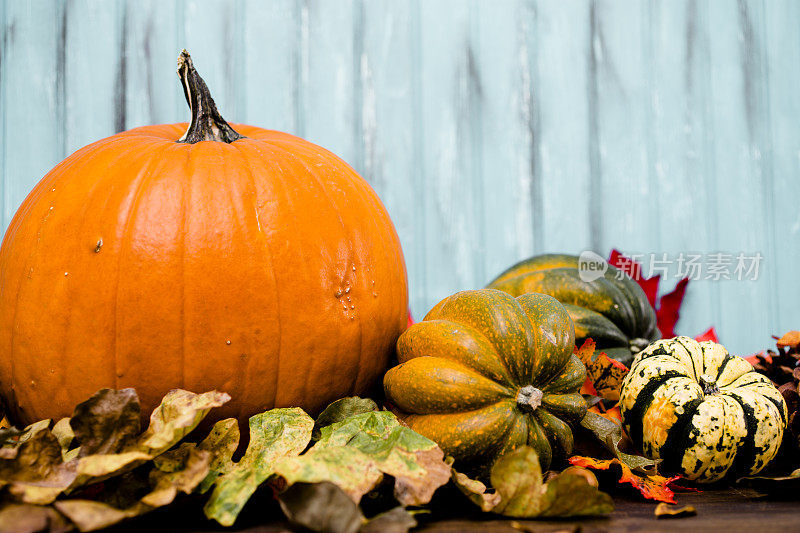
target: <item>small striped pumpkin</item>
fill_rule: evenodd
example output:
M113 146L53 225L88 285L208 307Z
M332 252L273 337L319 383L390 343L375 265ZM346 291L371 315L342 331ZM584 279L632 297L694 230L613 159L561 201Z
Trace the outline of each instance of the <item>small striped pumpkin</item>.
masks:
M621 412L626 429L634 442L649 458L662 459L661 468L665 473L676 473L699 482L715 482L730 474L735 476L752 475L763 469L775 456L780 446L787 417L787 408L781 395L768 378L754 371L752 365L740 357L729 355L724 346L708 341L700 343L686 336L657 341L638 354L622 384L620 399Z

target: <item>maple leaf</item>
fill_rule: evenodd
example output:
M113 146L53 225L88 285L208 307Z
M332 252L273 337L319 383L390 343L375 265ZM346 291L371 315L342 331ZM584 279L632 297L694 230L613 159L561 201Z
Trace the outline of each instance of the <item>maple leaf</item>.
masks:
M610 459L598 459L580 456L574 456L569 459L570 464L595 470L609 470L613 467L621 470L619 482L629 484L641 493L645 498L668 503L676 503L670 484L680 478L680 476L668 477L657 475L642 475L634 473L625 463L616 458Z
M660 280L660 274L646 279L643 275L641 264L626 256L616 249L612 249L608 263L620 269L637 282L645 293L651 305L656 310L657 324L663 338L671 338L676 336L675 327L680 316L680 310L690 278L684 278L680 280L672 291L658 298L658 291ZM718 341L713 326L695 340L709 340Z
M618 401L622 381L629 370L625 365L609 357L603 352L595 352L596 343L590 338L586 340L580 348L575 348L574 354L585 364L587 371L587 377L582 392L592 394L611 401Z

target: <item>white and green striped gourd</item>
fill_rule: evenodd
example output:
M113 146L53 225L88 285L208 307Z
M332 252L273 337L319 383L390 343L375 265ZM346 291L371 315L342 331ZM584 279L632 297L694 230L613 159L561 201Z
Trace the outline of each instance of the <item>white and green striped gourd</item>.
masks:
M734 476L752 475L760 471L774 458L780 446L787 418L787 408L782 396L767 377L755 372L751 364L741 357L730 355L722 345L711 342L698 342L688 337L676 337L655 342L637 355L622 385L620 403L623 422L632 440L649 458L663 459L659 469L666 473L676 473L699 482L715 482L730 474Z

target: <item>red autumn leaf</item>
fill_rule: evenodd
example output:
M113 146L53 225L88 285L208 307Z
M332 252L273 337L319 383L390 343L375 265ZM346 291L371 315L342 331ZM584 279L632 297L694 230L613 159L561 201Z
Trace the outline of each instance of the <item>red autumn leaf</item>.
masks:
M584 385L585 389L593 388L596 395L606 400L615 401L619 400L620 386L629 369L621 363L609 357L604 352L595 352L595 342L591 339L587 339L580 348L575 348L575 355L585 364L587 371L587 381Z
M703 333L695 337L695 340L699 342L707 341L718 342L718 337L714 328L712 327Z
M670 338L675 336L675 327L680 315L679 311L683 301L689 280L688 278L683 278L677 284L674 290L660 298L659 306L656 310L657 322L659 328L665 338Z
M744 358L744 359L754 366L762 359L768 364L772 364L772 359L770 355L766 354L762 351Z
M580 391L581 395L588 395L598 397L600 396L598 392L595 388L594 385L588 376L587 377Z
M412 315L410 308L409 307L408 311L407 328L412 326L415 322Z
M612 249L608 263L623 271L638 283L645 293L650 303L656 311L657 324L663 338L671 338L676 336L675 327L680 315L680 310L685 294L689 279L684 277L677 284L674 290L658 298L658 290L660 279L659 275L649 278L643 277L641 264L623 254L616 249ZM699 337L713 333L714 337L701 339L718 341L715 332L711 328Z
M572 465L597 470L609 470L613 467L620 469L622 473L619 479L619 483L628 483L641 493L645 498L668 503L675 503L674 494L669 485L680 477L666 477L658 475L637 475L626 465L616 458L603 460L580 456L573 456L568 460Z

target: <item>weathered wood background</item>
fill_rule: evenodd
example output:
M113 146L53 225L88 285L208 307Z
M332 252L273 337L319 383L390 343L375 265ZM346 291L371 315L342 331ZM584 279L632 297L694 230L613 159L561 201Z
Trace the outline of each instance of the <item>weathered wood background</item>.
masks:
M31 187L59 160L89 142L138 125L187 120L187 111L174 66L180 48L188 48L227 119L295 133L333 150L360 171L385 201L403 242L410 279L412 309L418 318L439 299L459 289L481 286L515 260L539 252L595 250L605 256L613 246L630 253L762 253L758 281L692 281L679 332L693 335L714 324L732 352L749 353L771 345L769 336L800 325L800 2L792 0L533 1L343 0L316 1L218 1L214 0L46 1L0 0L0 137L4 228Z

